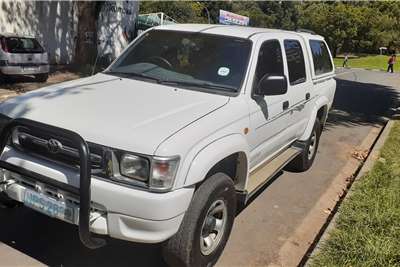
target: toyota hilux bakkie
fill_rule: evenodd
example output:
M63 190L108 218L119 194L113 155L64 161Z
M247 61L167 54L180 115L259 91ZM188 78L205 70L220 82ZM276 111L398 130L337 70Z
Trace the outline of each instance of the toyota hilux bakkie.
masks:
M1 104L0 187L2 205L11 207L19 202L46 215L78 225L80 239L85 246L93 249L105 245L104 236L136 242L162 244L164 257L167 263L174 266L208 266L216 262L228 239L238 207L243 204L283 169L301 171L309 169L315 158L320 135L333 101L336 86L332 57L324 38L313 33L301 31L296 32L248 27L213 25L179 24L152 28L135 39L106 70L90 77L49 86L8 100Z

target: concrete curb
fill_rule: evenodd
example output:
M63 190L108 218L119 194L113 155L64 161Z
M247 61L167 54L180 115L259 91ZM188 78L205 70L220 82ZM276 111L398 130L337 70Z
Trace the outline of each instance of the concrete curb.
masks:
M373 168L375 161L379 158L380 152L394 124L394 120L389 120L384 127L381 132L371 150L368 156L351 184L349 189L344 198L340 200L339 209L341 204L347 198L352 195L353 191L353 185L359 181L363 176ZM329 223L324 232L317 242L313 250L309 256L308 256L306 261L303 266L310 266L311 258L316 255L321 248L321 245L329 238L329 234L331 230L335 228L337 219L340 213L337 211Z
M8 99L9 98L14 97L18 95L18 93L12 92L13 93L9 93L1 95L0 96L0 101L3 101Z

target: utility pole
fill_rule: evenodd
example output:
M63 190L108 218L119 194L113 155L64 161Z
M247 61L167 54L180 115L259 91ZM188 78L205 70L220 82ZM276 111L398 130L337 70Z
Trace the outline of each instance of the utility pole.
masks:
M195 1L200 5L201 5L206 12L207 14L208 20L208 24L211 24L210 14L208 9L207 6L198 1Z

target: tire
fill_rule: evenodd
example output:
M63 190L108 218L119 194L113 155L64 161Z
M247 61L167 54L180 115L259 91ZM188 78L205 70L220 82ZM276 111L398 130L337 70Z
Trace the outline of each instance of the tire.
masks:
M17 206L18 204L18 202L8 197L4 192L0 192L0 208L2 207L9 208L13 208Z
M9 77L7 75L0 73L0 84L5 84L9 82Z
M318 118L316 118L311 135L307 141L305 141L305 147L302 152L301 154L300 154L294 159L289 163L286 169L292 171L298 172L302 172L308 170L312 165L314 161L315 157L317 153L321 131L321 126Z
M164 259L169 266L194 266L211 266L215 264L222 252L225 246L231 231L236 213L236 193L232 179L222 173L218 173L205 180L195 192L192 201L176 234L164 243L162 248ZM206 247L203 236L210 240L214 240L209 237L215 237L215 241L214 246ZM217 225L217 221L223 222L220 233L210 229L216 229ZM215 216L208 216L210 212L220 210Z
M35 78L37 82L46 82L49 76L48 73L42 73L44 74L39 74L35 75Z

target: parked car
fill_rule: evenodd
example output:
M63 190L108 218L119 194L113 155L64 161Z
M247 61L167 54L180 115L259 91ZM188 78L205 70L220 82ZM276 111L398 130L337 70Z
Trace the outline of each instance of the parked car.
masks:
M79 226L80 239L89 249L104 246L105 241L92 233L135 242L162 243L165 260L172 266L208 266L214 264L222 252L230 234L238 206L243 205L270 179L285 167L298 171L305 171L310 168L316 155L320 136L333 100L336 86L332 56L323 37L309 33L234 26L183 24L154 27L133 41L117 60L103 72L87 78L54 85L8 100L0 105L2 131L0 136L2 201L10 207L19 202L47 215Z
M33 75L39 83L47 81L49 73L49 69L48 54L40 44L34 37L25 36L21 36L14 34L0 34L0 77L3 81L7 76L22 75Z

